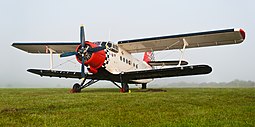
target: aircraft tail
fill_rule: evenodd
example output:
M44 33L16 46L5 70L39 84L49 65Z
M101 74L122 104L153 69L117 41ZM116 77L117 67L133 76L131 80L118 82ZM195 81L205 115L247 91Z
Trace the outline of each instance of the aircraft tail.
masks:
M143 62L144 60L147 64L148 63L153 60L154 60L153 52L145 52L144 55Z

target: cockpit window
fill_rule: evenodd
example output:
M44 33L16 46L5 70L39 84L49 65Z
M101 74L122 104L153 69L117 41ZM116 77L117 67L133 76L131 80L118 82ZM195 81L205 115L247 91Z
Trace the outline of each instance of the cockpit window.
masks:
M107 42L101 42L101 46L105 46Z
M100 46L101 42L97 42L99 41L93 43L95 44L99 46Z
M118 51L118 46L115 44L113 44L112 48L114 49L117 54Z
M112 47L112 43L108 42L107 45L108 47Z
M117 45L110 42L107 42L107 45L109 49L110 50L116 53L118 53L118 46Z

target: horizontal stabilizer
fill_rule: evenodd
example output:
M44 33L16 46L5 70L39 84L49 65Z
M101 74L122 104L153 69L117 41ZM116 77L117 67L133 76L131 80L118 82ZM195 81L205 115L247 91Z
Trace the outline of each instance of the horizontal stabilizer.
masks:
M179 64L179 60L174 60L176 61L149 61L148 64L152 66L177 66ZM181 65L188 65L188 62L186 61L181 61Z

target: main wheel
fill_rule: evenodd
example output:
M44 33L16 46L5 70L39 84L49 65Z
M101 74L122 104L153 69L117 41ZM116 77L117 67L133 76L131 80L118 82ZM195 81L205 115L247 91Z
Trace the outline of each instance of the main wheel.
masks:
M129 88L128 83L122 83L122 92L128 92L129 90Z
M73 87L72 92L77 93L77 92L81 92L80 86L81 88L80 84L76 83L73 85Z

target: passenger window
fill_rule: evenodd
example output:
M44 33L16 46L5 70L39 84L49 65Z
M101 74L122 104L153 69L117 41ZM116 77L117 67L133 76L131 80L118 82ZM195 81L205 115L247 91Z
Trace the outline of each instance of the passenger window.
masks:
M130 60L128 61L129 65L131 65L131 61Z
M122 61L122 56L120 56L120 60Z
M123 58L123 62L125 62L125 58Z
M138 64L136 64L136 68L138 69Z

